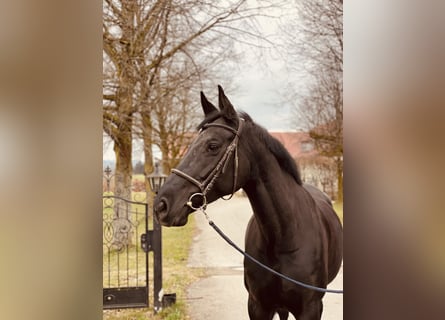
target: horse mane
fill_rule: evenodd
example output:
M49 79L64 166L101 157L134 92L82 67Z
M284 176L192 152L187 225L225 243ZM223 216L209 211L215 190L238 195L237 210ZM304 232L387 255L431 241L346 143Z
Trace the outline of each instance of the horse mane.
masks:
M213 112L212 112L208 115L205 118L197 127L197 129L198 131L202 129L203 128L205 124L210 123L219 118L222 117L222 112L220 111L215 111Z
M253 134L263 143L274 156L281 167L285 171L293 177L297 184L302 185L301 177L296 163L282 143L270 134L266 129L255 123L249 115L245 112L241 112L240 116L246 120L244 121L251 123L252 125Z

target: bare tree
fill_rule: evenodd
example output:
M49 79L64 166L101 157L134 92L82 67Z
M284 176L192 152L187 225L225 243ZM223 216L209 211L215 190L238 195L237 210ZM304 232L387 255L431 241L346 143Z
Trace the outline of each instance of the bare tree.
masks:
M184 151L184 146L188 144L188 139L196 124L197 119L195 97L190 97L194 94L193 84L187 75L187 65L183 73L181 68L176 71L170 70L153 85L152 103L150 107L140 111L145 119L150 118L151 122L145 121L140 128L142 136L145 137L144 144L148 151L145 155L147 158L150 154L152 145L157 145L162 154L162 167L164 172L170 172L171 168L175 167ZM150 132L149 139L147 133Z
M208 89L213 92L219 79L223 78L226 82L231 80L231 74L228 67L224 62L237 59L236 55L229 47L215 55L215 50L210 50L211 55L204 51L206 44L211 45L211 39L204 38L198 46L189 46L186 50L182 50L174 57L164 64L156 82L152 86L152 100L150 108L144 109L141 113L150 112L152 116L150 131L153 140L149 142L158 146L162 153L163 165L164 172L168 172L177 165L185 151L185 146L189 144L192 134L201 118L199 99L199 91ZM229 39L225 43L230 45L233 40ZM146 128L142 127L142 131L147 132Z
M298 19L291 25L300 32L286 33L287 46L294 66L296 61L304 60L303 68L298 68L297 72L304 72L306 88L292 86L291 90L295 104L295 116L299 123L303 122L308 130L310 135L314 142L315 146L322 156L327 156L333 158L336 164L338 192L337 199L343 201L343 84L342 80L343 64L343 0L304 0L298 3L297 7L299 14Z
M202 71L208 69L212 56L230 58L232 39L251 41L260 37L255 31L255 25L247 29L245 24L259 14L260 10L273 6L267 1L256 1L265 5L249 7L247 0L237 0L218 2L211 0L104 0L103 38L104 56L104 75L103 90L104 112L103 120L104 130L114 142L116 158L116 189L120 196L129 197L131 188L131 170L132 138L135 133L135 126L140 125L139 133L144 140L145 172L150 173L153 167L151 146L155 141L166 154L172 154L173 149L168 150L166 140L174 140L173 130L184 133L189 122L180 121L186 113L177 113L172 111L190 106L184 93L191 88L190 82L204 84L196 80ZM188 73L184 78L178 77L178 66L187 64L197 72ZM206 56L204 67L201 59ZM176 113L177 119L173 120Z

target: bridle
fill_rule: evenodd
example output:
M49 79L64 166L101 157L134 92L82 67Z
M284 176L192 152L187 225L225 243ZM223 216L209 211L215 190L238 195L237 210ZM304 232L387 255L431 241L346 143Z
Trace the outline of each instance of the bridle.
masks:
M192 177L186 173L177 169L172 169L172 173L173 173L195 185L200 189L200 192L191 195L186 204L187 205L194 210L197 210L203 208L205 209L207 204L207 200L206 196L212 188L215 182L222 172L224 173L231 157L232 153L234 153L234 168L232 192L228 199L222 198L225 200L231 199L236 190L238 174L238 144L245 120L243 118L238 118L238 126L237 130L227 125L216 123L209 123L204 125L199 132L200 135L204 129L211 127L218 127L223 128L235 134L234 137L230 144L227 147L225 152L218 162L215 167L202 182ZM194 197L199 197L203 200L200 205L196 207L194 206L192 201Z

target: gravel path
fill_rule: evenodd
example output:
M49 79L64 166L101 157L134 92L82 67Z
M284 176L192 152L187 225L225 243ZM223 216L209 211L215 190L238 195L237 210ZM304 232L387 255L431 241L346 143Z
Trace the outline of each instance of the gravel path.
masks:
M247 305L247 293L243 281L243 257L223 240L208 224L202 213L196 213L197 227L199 231L193 242L188 264L189 267L202 267L207 268L209 276L194 283L188 288L188 298L191 320L224 320L229 319L248 320ZM234 196L230 201L219 200L209 206L207 212L213 221L240 247L244 248L244 236L247 223L252 213L248 198ZM324 310L322 320L336 320L343 319L343 295L335 294L326 294L324 300ZM343 288L343 267L338 276L328 287L338 289ZM288 319L294 319L291 315ZM278 319L277 315L274 319Z

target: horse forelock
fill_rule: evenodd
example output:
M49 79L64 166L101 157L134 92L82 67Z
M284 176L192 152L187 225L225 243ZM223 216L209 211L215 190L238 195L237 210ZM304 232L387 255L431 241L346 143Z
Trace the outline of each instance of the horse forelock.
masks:
M224 118L226 122L229 122L229 126L230 125L234 126L234 130L238 124L234 119L227 119L224 115L222 111L214 111L207 115L203 121L198 125L197 130L199 130L203 128L206 124L211 123L217 119L220 118Z
M215 111L206 116L204 120L198 125L197 130L198 130L202 129L205 124L210 123L222 116L222 115L221 111Z

